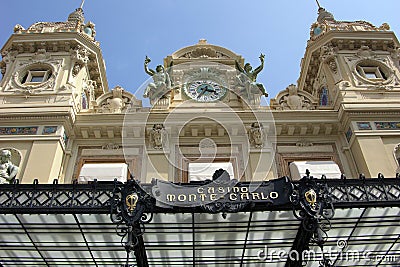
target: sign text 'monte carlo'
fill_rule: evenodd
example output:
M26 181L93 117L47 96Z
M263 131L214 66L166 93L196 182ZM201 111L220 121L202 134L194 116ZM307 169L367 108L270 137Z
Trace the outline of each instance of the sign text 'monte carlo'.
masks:
M279 193L275 191L266 192L249 192L249 187L225 187L219 186L215 187L211 186L209 187L198 187L195 192L179 193L168 193L165 200L167 203L182 202L210 202L224 199L230 201L245 201L249 200L253 201L262 200L273 200L279 198Z
M194 185L189 184L183 185L177 185L169 182L157 180L152 188L153 194L161 206L161 203L170 206L197 206L216 201L223 202L230 202L234 203L243 202L268 202L269 204L276 205L285 204L288 200L288 184L289 182L284 179L278 179L258 184L244 183L238 183L233 181L227 184L220 184L212 182L208 184Z

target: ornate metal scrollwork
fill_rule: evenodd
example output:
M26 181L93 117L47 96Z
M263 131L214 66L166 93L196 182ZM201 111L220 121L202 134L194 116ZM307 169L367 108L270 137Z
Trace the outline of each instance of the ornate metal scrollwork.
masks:
M129 258L130 254L139 244L140 239L145 231L145 224L151 221L153 217L152 213L148 214L144 213L148 210L151 210L151 206L154 205L154 199L140 187L138 183L132 178L125 184L115 181L114 182L114 188L111 200L111 210L110 215L112 222L117 224L116 229L117 234L121 237L121 243L127 253L126 264L123 266L129 266Z
M327 238L327 233L331 227L330 219L332 219L334 215L334 208L332 203L332 199L330 196L327 184L325 183L318 182L318 180L310 176L310 172L307 169L306 174L295 187L290 197L290 200L293 205L293 214L302 222L302 226L304 230L311 233L310 243L318 245L323 252L323 246ZM332 266L329 260L324 257L320 263L320 266L327 267ZM326 180L326 177L322 175L322 180Z

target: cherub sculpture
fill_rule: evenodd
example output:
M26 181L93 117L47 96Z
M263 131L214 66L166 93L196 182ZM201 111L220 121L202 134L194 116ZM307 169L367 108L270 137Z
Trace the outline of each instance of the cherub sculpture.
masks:
M18 166L14 165L11 161L11 151L6 149L2 150L0 150L0 184L10 183L11 182L15 179L19 169Z

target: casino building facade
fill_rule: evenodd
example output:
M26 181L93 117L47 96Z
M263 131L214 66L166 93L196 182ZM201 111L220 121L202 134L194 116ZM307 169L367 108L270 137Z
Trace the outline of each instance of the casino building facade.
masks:
M2 49L0 92L0 147L2 151L0 197L0 266L303 266L397 266L400 260L399 245L400 232L399 207L400 185L398 177L400 158L400 43L388 25L375 26L365 21L339 21L323 7L319 9L317 21L312 25L297 84L292 84L271 98L269 107L261 105L261 99L269 94L256 80L264 65L264 55L260 55L259 65L253 67L241 56L226 48L210 44L205 40L178 50L165 57L163 64L157 66L147 56L143 66L150 79L137 96L119 86L109 89L104 61L93 22L85 21L82 8L78 8L63 22L38 22L25 29L19 24ZM150 100L149 108L142 104L143 98ZM312 258L302 252L316 252Z

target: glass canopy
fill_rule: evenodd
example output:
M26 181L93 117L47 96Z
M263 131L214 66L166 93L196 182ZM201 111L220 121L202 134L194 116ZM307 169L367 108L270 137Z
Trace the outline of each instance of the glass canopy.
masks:
M179 266L272 266L285 266L288 256L294 256L291 250L296 235L300 228L300 222L293 215L292 211L265 211L263 212L248 212L228 213L225 220L221 214L193 213L155 213L152 221L147 224L143 237L149 265L153 267L166 266L172 267ZM0 266L120 266L125 264L126 254L121 244L121 238L116 234L115 227L108 215L100 214L38 214L34 215L22 214L0 215ZM329 256L335 266L400 266L400 209L396 207L370 208L351 208L337 209L324 247L325 256ZM306 266L318 266L318 258L322 255L319 247L309 247L315 253L315 257L311 257ZM135 259L132 254L131 263L135 267Z

